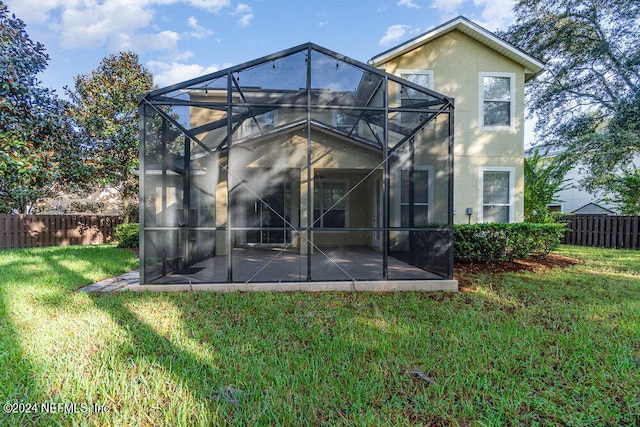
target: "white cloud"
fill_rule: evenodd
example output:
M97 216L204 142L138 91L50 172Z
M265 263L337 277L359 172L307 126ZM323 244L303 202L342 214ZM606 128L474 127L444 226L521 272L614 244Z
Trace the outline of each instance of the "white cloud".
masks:
M235 14L239 14L250 13L252 12L252 8L246 4L240 3L236 6Z
M328 18L328 14L325 12L318 12L317 15L319 20L316 25L321 28L326 26L329 22Z
M10 12L14 14L19 18L30 24L41 24L46 23L49 19L49 12L65 4L65 0L5 0Z
M242 27L246 27L246 26L250 25L251 21L254 17L252 8L246 4L239 3L232 15L240 16L238 20L238 24Z
M405 6L409 8L421 9L420 8L420 6L414 3L410 0L399 0L397 3L398 6Z
M190 0L189 2L192 6L204 9L214 13L218 12L222 9L230 5L230 0ZM174 0L170 0L168 1L174 2Z
M410 27L406 25L391 25L387 30L384 36L380 39L379 44L382 45L386 45L399 40L401 38L406 34Z
M188 17L188 24L194 31L189 34L192 38L201 39L205 37L205 36L209 36L215 34L212 30L203 27L199 25L197 20L194 16Z
M60 35L61 45L66 48L94 48L132 43L132 40L141 39L143 45L150 45L149 38L163 39L160 31L156 36L148 34L137 37L136 33L152 25L156 7L163 5L184 4L216 13L231 5L231 0L8 0L9 10L28 23L48 24L51 30ZM253 17L251 7L240 3L232 15L240 14L239 23L243 26L248 25ZM198 25L197 20L190 18L188 23L194 31L188 35L197 39L214 33L210 30Z
M95 48L105 45L112 37L119 38L131 37L135 32L148 26L153 18L153 10L145 9L139 5L127 0L110 0L99 4L87 1L75 8L67 8L62 12L60 28L61 32L62 46L68 48Z
M245 14L247 15L243 15L238 21L238 24L243 28L249 25L250 25L252 18L253 20L254 15L252 14Z
M207 67L197 64L189 64L177 62L173 62L169 63L160 61L149 61L146 65L154 75L154 81L159 87L163 87L201 76L218 71L220 68L216 65L211 65Z
M126 34L119 34L114 36L111 41L110 46L113 50L132 50L141 53L152 51L173 50L177 49L178 42L180 39L180 35L172 31L163 31L157 34L147 33L130 35Z
M475 5L484 8L481 14L481 20L477 22L491 32L497 29L507 30L505 29L514 22L514 17L513 8L514 4L513 0L474 0Z
M432 0L431 7L439 10L445 15L451 15L458 11L459 8L464 4L466 0Z

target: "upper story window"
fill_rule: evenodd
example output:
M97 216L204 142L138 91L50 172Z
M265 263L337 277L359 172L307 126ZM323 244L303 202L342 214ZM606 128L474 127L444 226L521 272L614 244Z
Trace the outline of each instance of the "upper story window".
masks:
M276 110L271 110L264 113L245 119L241 126L240 133L240 137L245 138L259 135L270 131L277 126L278 121L277 112Z
M480 94L479 121L481 129L494 130L508 130L513 129L515 122L515 73L498 73L480 72Z
M400 69L396 71L400 78L429 89L433 89L433 84L434 74L432 70L408 70ZM401 87L398 96L398 102L401 107L409 107L414 104L419 103L423 100L428 98L428 95L407 87ZM408 112L406 113L401 113L400 120L401 124L410 124L415 123L416 125L422 121L420 115L422 113L414 113Z
M346 134L358 134L358 118L353 112L351 114L339 111L336 111L334 115L334 127L338 130Z

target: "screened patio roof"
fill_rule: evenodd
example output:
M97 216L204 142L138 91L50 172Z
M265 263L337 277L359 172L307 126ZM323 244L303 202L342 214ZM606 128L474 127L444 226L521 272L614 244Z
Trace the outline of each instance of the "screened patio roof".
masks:
M352 142L366 145L377 150L389 149L391 153L411 138L422 128L442 113L450 113L453 108L453 99L312 43L308 43L200 77L150 92L140 102L151 106L183 133L198 144L202 151L209 153L225 149L232 134L234 143L246 142L247 137L238 136L236 131L246 123L250 122L256 128L250 139L273 135L307 123L314 127L346 137ZM265 117L282 108L297 112L289 121L272 126L262 126ZM192 118L198 109L218 112L211 121L192 126ZM323 120L314 112L333 110L340 115L343 125ZM395 120L403 114L412 114L413 121ZM394 104L394 94L403 100Z

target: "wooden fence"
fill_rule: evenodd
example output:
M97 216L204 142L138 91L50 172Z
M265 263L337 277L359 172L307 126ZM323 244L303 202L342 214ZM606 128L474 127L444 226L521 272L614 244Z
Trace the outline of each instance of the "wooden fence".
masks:
M561 243L584 246L593 246L611 248L617 248L640 249L640 216L618 216L596 215L572 215L564 218L568 223L568 227L572 230L566 232L564 237Z
M78 244L99 244L114 240L114 231L116 226L122 223L122 218L117 216L95 215L12 215L0 214L0 249L25 248L48 246L62 246Z

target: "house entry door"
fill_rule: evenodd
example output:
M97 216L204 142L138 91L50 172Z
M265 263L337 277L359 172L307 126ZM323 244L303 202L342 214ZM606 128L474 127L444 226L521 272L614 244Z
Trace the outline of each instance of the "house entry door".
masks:
M250 227L260 228L260 230L248 230L246 236L248 244L261 245L282 245L289 242L290 231L281 229L287 227L291 220L291 182L284 179L282 183L272 186L263 185L257 193L261 197L248 202L245 209L246 215L246 224ZM273 228L281 230L269 230Z

